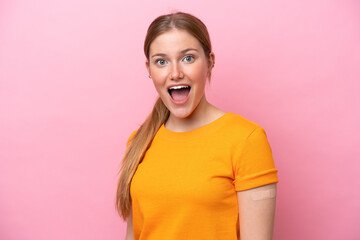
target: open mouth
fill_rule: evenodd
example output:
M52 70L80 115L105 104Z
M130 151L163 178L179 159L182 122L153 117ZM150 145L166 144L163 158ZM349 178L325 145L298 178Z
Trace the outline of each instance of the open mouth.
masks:
M168 91L172 99L176 101L182 101L186 99L189 94L191 87L186 85L180 85L178 86L174 86L169 88Z

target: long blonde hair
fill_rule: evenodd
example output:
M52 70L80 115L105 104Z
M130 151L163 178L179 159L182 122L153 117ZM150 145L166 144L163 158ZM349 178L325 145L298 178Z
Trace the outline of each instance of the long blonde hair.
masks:
M151 144L156 133L162 124L166 122L170 114L170 113L160 98L158 98L151 113L129 141L129 143L122 161L122 165L120 169L120 176L118 181L115 206L120 216L125 220L129 217L131 206L130 184L137 168ZM147 59L149 60L149 52L152 41L158 36L170 30L174 29L185 30L199 41L208 59L210 59L211 45L209 34L206 27L202 21L190 14L179 12L160 16L151 23L148 29L144 44L144 52ZM209 73L209 80L210 78L211 70Z

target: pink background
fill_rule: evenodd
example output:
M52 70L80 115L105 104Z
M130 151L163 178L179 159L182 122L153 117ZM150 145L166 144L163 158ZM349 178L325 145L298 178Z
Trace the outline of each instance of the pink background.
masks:
M113 210L118 168L128 135L139 126L150 111L157 95L146 73L142 46L147 26L156 16L178 10L187 11L199 17L207 24L212 38L216 60L211 86L207 90L208 99L219 108L242 115L266 128L279 173L278 196L274 240L332 239L360 240L360 182L359 178L360 158L360 96L360 4L357 0L305 1L268 0L248 1L166 1L62 0L11 1L1 0L0 5L0 240L122 239L125 233L125 225Z

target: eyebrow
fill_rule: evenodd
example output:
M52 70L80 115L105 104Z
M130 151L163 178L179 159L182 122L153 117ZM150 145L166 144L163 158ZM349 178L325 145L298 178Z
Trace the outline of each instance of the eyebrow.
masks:
M198 50L194 48L188 48L183 50L179 53L183 54L189 51L197 51L198 53ZM162 53L157 53L153 55L150 57L152 58L159 56L162 57L168 56L166 54Z

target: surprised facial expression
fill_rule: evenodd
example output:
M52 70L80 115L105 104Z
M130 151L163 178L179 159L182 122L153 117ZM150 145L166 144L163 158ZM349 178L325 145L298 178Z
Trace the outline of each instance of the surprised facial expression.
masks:
M155 38L150 46L149 57L146 65L155 87L160 97L173 116L179 118L186 118L190 116L198 106L200 102L205 100L205 87L207 78L210 70L211 62L206 56L200 42L186 31L175 29L164 33Z

